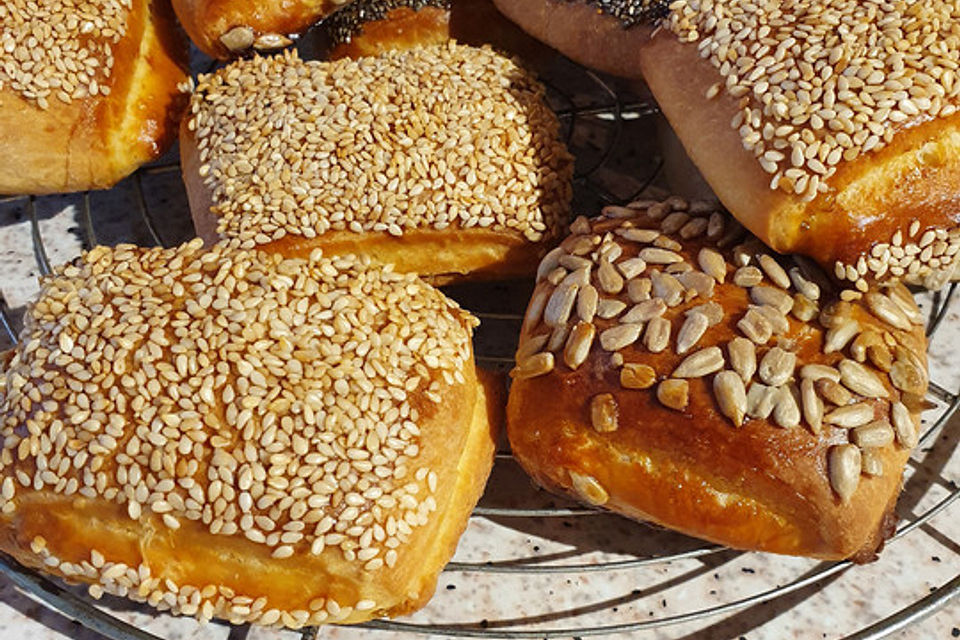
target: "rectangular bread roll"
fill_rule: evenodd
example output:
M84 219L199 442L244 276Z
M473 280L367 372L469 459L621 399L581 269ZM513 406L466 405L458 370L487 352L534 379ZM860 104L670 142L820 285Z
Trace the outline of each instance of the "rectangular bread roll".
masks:
M57 3L0 2L0 43L4 48L4 64L0 66L0 157L0 194L39 194L108 188L143 164L160 156L173 141L187 98L179 86L187 77L187 47L165 0L99 1L99 11L91 15L88 2L69 0Z
M319 247L327 254L364 253L385 264L441 282L465 277L513 277L531 274L562 228L569 212L573 162L561 139L558 119L546 104L544 86L516 62L488 48L465 46L452 41L351 60L303 61L295 53L238 61L198 80L181 132L182 169L197 233L209 243L220 240L302 256Z
M893 278L937 289L953 275L960 246L960 112L960 83L955 76L960 57L960 5L944 0L923 3L871 5L849 0L825 3L819 13L804 2L786 2L772 10L744 1L716 2L714 12L699 2L675 2L661 29L642 47L637 59L644 77L687 151L722 202L748 228L777 252L810 255L832 274L864 291L869 283Z
M353 257L285 259L276 254L216 248L206 253L198 239L177 249L97 248L46 280L39 298L27 313L20 343L0 376L0 548L21 563L89 587L91 596L112 593L180 614L294 628L327 622L348 623L411 612L427 602L483 489L493 461L496 414L472 360L471 332L477 321L427 284Z
M544 259L522 327L508 405L508 432L513 455L541 486L599 507L734 548L829 559L872 560L893 529L904 467L917 440L928 380L922 315L902 283L875 287L860 300L849 301L812 262L774 254L723 212L710 205L675 198L606 209L599 218L575 220L569 237Z

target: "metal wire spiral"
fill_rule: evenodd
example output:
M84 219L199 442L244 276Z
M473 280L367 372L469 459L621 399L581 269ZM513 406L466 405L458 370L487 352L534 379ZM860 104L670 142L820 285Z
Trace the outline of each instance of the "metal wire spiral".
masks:
M663 165L650 140L657 109L626 86L613 86L607 80L560 60L554 75L547 78L551 101L563 123L568 141L578 158L575 203L578 211L595 211L601 204L628 201L654 183ZM437 622L375 621L363 625L369 629L466 637L551 638L641 631L716 617L763 603L771 603L810 586L820 584L850 568L850 562L821 563L787 583L773 585L716 605L692 608L681 613L641 620L597 625L528 626L506 620L483 624ZM454 286L448 291L481 319L476 352L482 366L502 370L512 365L512 356L524 306L529 293L529 284ZM701 543L672 553L639 555L627 559L555 564L531 557L494 562L451 562L444 571L453 573L498 575L515 574L561 575L650 569L681 561L702 561L734 555L729 549ZM0 556L0 570L19 587L54 609L113 640L163 640L118 618L74 589L67 588ZM175 158L143 168L124 184L131 191L140 231L120 240L170 246L192 235L186 212L171 217L150 204L146 180L180 171ZM960 592L960 574L920 600L846 638L861 640L880 638L900 630L941 607ZM524 523L527 530L557 518L595 518L602 512L565 503L531 507L477 506L474 519L493 518ZM38 198L30 196L0 197L0 205L22 205L29 221L35 261L40 274L49 274L51 265L38 216ZM960 394L931 381L929 397L941 407L936 418L923 433L918 450L931 443L960 405ZM103 238L92 193L79 194L79 229L85 249L116 238ZM954 485L936 503L901 524L890 544L895 544L951 506L960 496L960 487ZM942 327L956 289L956 285L931 297L927 334L933 335ZM18 322L0 295L0 328L15 342ZM647 153L623 151L638 141L624 138L626 123L632 123L630 136L641 137ZM508 450L497 454L497 468L512 464ZM306 640L316 638L317 630L310 627L298 633ZM629 170L632 180L610 180L610 175L622 175ZM243 637L246 633L233 631L229 638Z

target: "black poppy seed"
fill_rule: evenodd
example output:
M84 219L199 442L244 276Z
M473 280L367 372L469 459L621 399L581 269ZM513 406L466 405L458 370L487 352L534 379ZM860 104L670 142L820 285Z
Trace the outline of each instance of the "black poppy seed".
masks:
M625 29L639 25L656 23L668 16L670 12L669 2L662 0L586 0L587 4L596 8L600 11L615 18L621 22ZM583 0L564 0L566 2Z

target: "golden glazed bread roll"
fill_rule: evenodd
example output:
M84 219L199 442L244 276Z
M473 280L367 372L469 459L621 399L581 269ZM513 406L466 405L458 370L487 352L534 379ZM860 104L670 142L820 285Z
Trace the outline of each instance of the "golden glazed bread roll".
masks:
M870 559L891 530L903 469L917 436L927 382L923 318L901 283L862 293L847 289L838 293L816 266L773 254L732 219L708 206L673 198L661 203L637 203L634 208L611 207L597 220L578 219L571 227L572 235L544 259L523 325L508 406L508 430L514 456L541 486L634 518L647 520L731 547L832 559Z
M327 254L365 253L402 271L448 280L467 274L486 277L530 274L566 221L571 193L572 159L559 138L559 123L545 103L543 86L511 60L492 51L449 42L353 60L306 63L293 54L239 61L199 80L180 134L183 172L198 235L211 243L221 238L238 240L242 245L304 256L318 246Z
M500 9L531 33L584 62L623 75L643 77L695 164L732 214L775 251L808 255L833 274L864 292L871 282L898 279L936 289L954 275L960 243L960 114L956 113L960 96L960 5L953 0L882 4L843 0L814 3L798 0L766 4L740 0L681 0L674 3L606 0L591 2L496 0Z
M550 51L500 14L491 0L355 0L325 20L320 31L326 38L327 59L335 59L343 57L355 58L379 54L391 49L406 49L416 46L444 43L451 39L474 46L489 44L498 50L520 55L528 65L545 58Z
M954 274L960 242L960 116L957 112L960 90L955 71L960 60L960 4L952 0L906 3L865 4L854 0L836 0L816 6L794 0L773 6L730 0L720 3L676 2L662 30L645 46L639 60L646 81L687 150L721 201L743 224L775 250L809 255L838 277L865 291L870 282L893 278L937 289Z
M110 187L142 164L161 155L173 140L187 98L177 86L187 78L187 45L175 25L168 5L161 0L99 0L93 3L68 0L51 4L6 0L0 3L0 45L4 50L0 74L0 172L0 194L44 194Z
M225 59L242 54L251 50L266 51L287 47L303 31L350 0L286 0L279 2L268 0L172 0L173 7L186 32L201 51L214 58Z
M109 592L181 614L285 627L331 622L349 623L410 612L427 602L479 496L493 462L494 435L483 386L479 384L470 346L474 319L426 283L353 257L285 259L279 255L217 247L205 253L198 239L177 249L97 248L44 281L40 297L27 313L19 347L4 368L0 390L0 548L24 564L88 586L93 597Z

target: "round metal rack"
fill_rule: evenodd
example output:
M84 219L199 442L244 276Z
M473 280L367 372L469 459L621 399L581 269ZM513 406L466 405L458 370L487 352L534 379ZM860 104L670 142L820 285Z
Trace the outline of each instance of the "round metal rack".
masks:
M376 637L396 637L389 632L445 636L527 638L577 637L622 632L650 632L649 637L667 637L664 630L681 629L674 637L709 638L739 634L737 624L713 628L715 622L746 611L758 611L767 622L852 570L850 562L823 562L735 552L567 502L532 488L503 445L484 499L475 510L454 562L446 567L435 599L427 609L407 619L371 622L362 626ZM664 183L663 162L656 139L661 116L639 87L600 77L559 58L544 73L551 100L577 159L574 211L595 212L606 203L625 202ZM171 246L193 236L175 154L139 171L109 192L57 196L54 206L74 205L78 222L75 231L83 248L120 242ZM939 382L934 371L928 399L936 408L927 414L922 438L910 466L899 508L901 523L889 545L898 546L946 512L960 517L960 487L950 479L946 462L956 449L958 424L948 423L960 404L960 380ZM162 640L140 622L155 617L151 610L108 597L95 603L81 590L52 581L0 555L0 571L21 590L90 629L114 640ZM451 286L446 291L481 318L476 350L480 365L504 372L510 367L530 282ZM878 614L866 611L851 628L833 630L850 639L882 638L906 628L943 606L960 592L960 575L955 575L924 591L889 605ZM42 275L51 271L50 238L43 235L41 222L52 198L15 196L0 198L0 207L14 207L29 226L36 268ZM540 601L541 612L519 615L502 605L500 617L478 619L469 603L472 595L507 592L517 588L528 589L514 598ZM943 292L921 295L933 347L949 316L956 284ZM215 623L203 628L180 618L177 637L223 637L234 640L262 632ZM0 349L7 338L15 342L20 310L11 308L0 299ZM312 639L324 633L311 628L296 632L273 632L271 637ZM722 574L738 584L734 589L709 588ZM707 583L700 598L683 597L698 583ZM960 537L944 542L960 553ZM929 453L936 439L941 454L932 459ZM896 581L878 589L896 592ZM667 594L681 605L667 605Z

